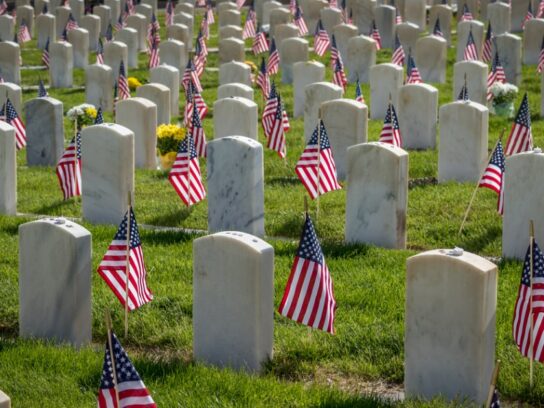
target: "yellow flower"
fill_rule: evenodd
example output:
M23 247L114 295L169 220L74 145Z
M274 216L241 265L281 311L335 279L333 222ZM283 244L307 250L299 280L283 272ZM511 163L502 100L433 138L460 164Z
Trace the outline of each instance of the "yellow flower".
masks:
M251 68L251 72L256 72L258 68L257 67L252 61L247 60L243 62Z
M97 110L94 108L93 108L90 107L85 109L85 114L90 117L90 118L95 119L97 115Z
M177 152L178 147L180 142L185 138L186 130L177 125L169 124L163 124L158 127L156 132L157 136L157 146L161 154L165 154L169 152Z
M128 79L128 83L130 90L134 90L141 86L142 84L137 78L133 77L129 77Z

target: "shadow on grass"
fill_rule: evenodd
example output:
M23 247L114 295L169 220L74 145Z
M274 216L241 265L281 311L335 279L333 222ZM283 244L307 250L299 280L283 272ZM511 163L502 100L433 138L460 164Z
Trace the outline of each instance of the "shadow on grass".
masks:
M370 407L374 407L379 408L384 407L391 407L395 406L394 404L383 400L377 397L371 396L364 396L351 396L346 399L340 401L332 399L327 400L315 405L310 405L310 407L321 408L352 408L359 407L363 408Z
M494 241L502 236L502 229L498 226L488 226L486 229L481 231L481 233L463 237L462 243L462 247L474 253L478 253L485 249L488 245Z
M269 177L271 178L266 178L265 183L267 185L288 186L294 185L298 185L302 182L296 177Z
M190 216L192 212L192 208L177 208L175 209L169 209L168 211L164 211L159 214L157 214L152 218L146 222L146 224L166 226L175 227L179 226L180 222L186 220Z
M60 200L56 201L51 204L47 205L44 205L38 208L34 211L38 214L42 214L47 215L52 211L57 211L60 209L64 208L68 209L68 207L76 205L76 203L73 198L65 201L64 200Z
M189 242L193 240L199 236L196 234L186 233L178 231L158 230L150 231L144 230L140 232L144 238L147 244L156 245L169 245L182 243Z

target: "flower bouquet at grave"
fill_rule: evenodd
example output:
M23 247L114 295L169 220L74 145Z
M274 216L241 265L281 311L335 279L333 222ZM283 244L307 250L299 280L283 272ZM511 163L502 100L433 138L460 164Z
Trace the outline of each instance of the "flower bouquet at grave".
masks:
M514 116L515 112L514 106L514 102L517 97L518 91L518 87L512 84L496 82L490 87L490 91L493 97L492 102L490 109L491 113L500 116L508 117L510 118Z
M243 63L250 67L251 73L250 71L251 82L255 82L256 75L258 71L258 67L251 61L249 60L247 60Z
M75 122L75 129L80 130L85 126L93 124L96 118L97 114L97 110L93 105L84 103L73 107L67 112L66 116L70 119Z
M142 84L137 77L129 77L127 81L128 81L129 90L134 91L139 87L143 85Z
M178 125L168 124L163 124L158 127L156 132L157 136L157 151L159 160L160 168L165 171L170 170L176 158L176 157L180 142L186 137L186 130Z

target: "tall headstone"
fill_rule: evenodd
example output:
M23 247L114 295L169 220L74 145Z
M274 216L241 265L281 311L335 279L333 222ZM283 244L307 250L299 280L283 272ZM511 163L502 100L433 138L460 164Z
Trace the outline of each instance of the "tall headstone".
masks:
M281 81L285 84L291 84L293 81L293 65L298 62L304 61L308 61L309 57L309 44L307 40L300 38L288 38L283 40L279 46Z
M0 15L0 41L4 42L7 41L12 41L14 37L15 21L12 16L8 15L9 14Z
M263 151L262 145L257 141L241 136L228 136L210 141L207 146L208 215L208 230L212 232L235 230L249 233L262 237L264 233L264 184Z
M236 61L232 61L219 65L219 84L223 85L231 83L241 83L248 86L252 86L251 73L251 68L246 64L242 62Z
M318 123L319 112L322 103L330 100L343 98L343 88L328 82L317 82L307 85L305 88L304 123L304 132L306 142L310 139L312 134Z
M109 25L110 23L113 27L115 23L111 23L112 17L112 12L109 6L102 5L96 5L93 9L93 14L100 18L100 22L101 31L100 29L101 36L105 36Z
M101 28L101 21L99 17L91 14L87 14L80 18L80 27L88 31L89 35L89 50L92 54L95 52L98 46L98 41L100 36Z
M50 44L49 53L50 60L49 69L50 84L51 88L71 88L73 84L73 69L74 65L73 60L73 46L67 42L55 42Z
M72 10L67 6L60 6L55 9L55 10L57 37L61 37L62 33L65 28Z
M127 17L126 22L126 26L130 28L134 28L138 33L138 37L139 51L147 51L148 47L147 46L147 21L146 17L140 14L134 14Z
M233 61L237 61L244 62L245 58L244 42L242 40L234 38L227 38L222 40L219 44L219 64Z
M189 36L186 42L184 43L188 52L192 50L193 44L194 21L194 16L186 13L181 13L174 15L174 24L180 24L184 25L188 28L188 32Z
M447 41L439 36L430 35L419 39L416 43L415 57L417 66L419 70L421 77L424 82L446 83L447 46Z
M226 25L218 28L218 34L220 43L223 39L230 38L235 38L241 40L243 40L243 31L241 27L240 26L230 25Z
M247 85L240 83L227 83L229 84L220 85L217 89L217 99L219 100L225 98L234 97L238 97L245 98L249 100L254 101L254 93L253 88Z
M292 15L290 11L283 7L275 9L270 12L270 26L269 33L271 37L274 37L275 29L278 25L282 24L286 24L290 23L292 19Z
M305 61L303 62L298 62L293 65L293 82L294 104L294 112L293 117L296 118L304 115L305 98L305 87L310 84L325 81L325 67L322 63L315 61Z
M110 67L111 67L112 71L115 81L117 81L119 74L119 70L121 61L123 61L126 71L125 73L128 78L128 47L124 43L117 41L112 41L104 44L104 63Z
M436 145L436 137L438 117L438 90L429 84L407 84L401 87L399 93L397 112L400 130L403 141L403 147L406 149L434 149Z
M171 66L175 68L180 72L184 72L187 64L187 51L185 46L182 42L175 40L166 40L161 42L159 46L159 53L161 64L166 64Z
M170 89L171 115L173 116L177 116L179 112L180 75L180 71L178 69L168 65L160 65L160 66L150 69L150 82L162 84Z
M338 25L343 23L343 17L342 12L337 8L331 7L321 8L320 17L324 28L327 32L330 37L333 33L333 28Z
M476 46L478 56L480 59L481 55L483 46L483 42L485 38L485 28L484 24L476 20L470 21L462 21L458 23L457 28L457 44L456 61L464 61L464 53L470 32L472 32L474 42Z
M523 23L527 14L528 7L531 0L519 0L511 2L511 22L512 32L523 32ZM533 9L533 12L535 12L539 9Z
M461 20L462 17L465 4L467 5L469 11L472 15L474 19L479 19L479 0L456 0L457 8L458 11L457 16L457 21Z
M374 12L375 16L376 26L380 34L382 47L387 48L393 48L395 39L395 27L396 11L395 7L388 5L381 5L376 7Z
M346 218L345 240L349 243L365 243L387 248L400 249L406 249L406 221L408 194L408 153L400 148L387 143L373 142L355 145L348 148L348 152Z
M0 42L0 71L3 78L5 82L11 82L16 84L20 84L21 80L20 69L20 49L19 45L13 42L9 41Z
M453 17L453 12L450 6L442 4L438 4L432 6L429 13L429 31L432 35L437 20L439 21L440 29L444 37L448 44L448 46L451 45L451 24Z
M171 108L170 89L164 85L157 83L148 83L137 88L136 93L137 97L145 98L154 103L157 107L157 124L170 124L171 118Z
M83 17L85 7L84 0L69 0L68 2L69 6L72 11L72 14L75 20L79 23L82 15Z
M324 0L305 0L300 2L303 14L303 17L310 33L314 32L318 21L321 15L321 10L324 8L329 7L329 3Z
M5 215L15 215L17 204L17 170L16 153L15 130L12 126L0 120L0 214Z
M404 72L403 68L395 64L389 63L374 65L370 70L370 88L371 94L370 103L370 118L382 120L386 117L389 101L396 107L398 106L398 94L404 80Z
M347 57L345 63L345 65L348 71L348 81L353 84L358 78L361 83L368 83L369 81L370 68L376 64L376 51L377 53L376 43L372 38L361 35L352 38L348 41L347 50Z
M85 101L97 107L101 107L105 112L112 112L114 103L113 97L114 77L113 71L109 66L101 64L94 64L87 67L85 73Z
M62 343L67 342L77 347L88 344L92 341L91 330L92 325L91 306L91 258L92 252L91 233L80 225L61 218L47 218L19 225L19 332L21 337L53 340ZM50 256L61 251L62 256Z
M241 15L239 11L235 10L224 10L226 11L221 11L218 15L219 23L219 27L225 26L228 25L233 25L240 26L241 24Z
M497 35L495 38L495 45L494 49L498 49L501 63L504 69L507 82L511 83L518 86L521 84L522 74L522 42L520 37L507 33L505 34Z
M83 218L92 223L118 225L127 211L129 200L128 194L134 191L134 133L125 127L115 124L103 124L86 127L81 131L82 169L82 200Z
M23 94L22 89L20 86L10 82L4 82L0 84L0 107L4 106L7 98L9 98L14 107L18 114L22 115L22 100L23 100L22 96Z
M228 136L243 136L254 140L258 140L258 107L256 103L245 98L235 97L228 97L230 98L219 99L214 102L214 138L216 139Z
M349 40L354 37L358 36L358 31L357 27L351 24L345 24L343 23L338 25L333 28L333 33L335 37L337 48L344 62L347 60L347 49Z
M138 48L139 46L138 33L135 29L126 27L117 32L115 36L115 41L125 44L127 47L127 56L128 68L138 68Z
M495 321L497 298L497 266L487 260L474 254L466 252L454 256L450 251L441 249L425 252L407 259L405 335L405 392L407 397L429 399L437 397L458 401L468 398L480 406L486 402L495 362Z
M193 244L193 352L196 360L222 367L227 367L255 372L262 371L264 363L272 358L274 330L274 248L257 237L244 233L231 231L219 233L196 239Z
M487 105L487 85L488 65L480 61L461 61L454 64L453 93L453 100L456 100L466 81L469 99L483 105Z
M63 104L61 101L48 97L39 97L25 102L27 147L27 152L26 156L28 166L55 166L62 156L64 148L64 123Z
M68 40L72 46L73 54L73 60L74 68L86 68L89 62L89 32L82 28L74 28L76 29L69 30L67 34Z
M405 10L404 19L408 22L417 25L420 31L424 31L426 27L426 0L405 0Z
M109 22L110 23L111 23L113 27L118 20L118 19L121 13L121 1L119 0L104 0L104 5L110 8L110 12L111 16Z
M502 2L495 2L488 4L487 9L488 19L491 24L494 34L497 35L511 32L511 9L510 5Z
M263 8L262 18L259 20L263 26L264 25L270 26L270 17L273 12L278 9L282 8L282 4L280 2L273 0L268 0L263 3L263 4L262 10Z
M529 65L534 64L538 64L541 49L544 36L544 19L539 18L535 18L527 21L525 24L523 40L523 64Z
M16 7L16 26L19 27L24 19L30 34L33 38L34 30L34 8L29 5L24 5Z
M374 17L374 10L377 5L377 0L347 0L347 9L352 10L352 14L353 24L357 26L359 30L359 34L368 34L370 31Z
M194 5L191 4L186 2L176 4L174 10L174 14L183 13L185 13L190 15L194 15Z
M146 24L150 24L153 13L153 8L149 5L140 3L135 6L135 12L144 16L145 16L146 20Z
M56 20L54 15L47 13L49 14L41 14L36 17L35 29L37 40L37 48L42 49L44 48L48 38L49 38L51 43L56 37ZM13 36L9 39L2 39L1 28L0 30L0 40L5 41L11 40ZM0 15L0 28L3 23Z
M176 40L182 42L185 46L190 41L192 37L189 32L189 28L185 25L180 23L176 23L171 25L167 27L167 39L171 39ZM188 57L188 52L187 47L185 47L186 53L186 57Z

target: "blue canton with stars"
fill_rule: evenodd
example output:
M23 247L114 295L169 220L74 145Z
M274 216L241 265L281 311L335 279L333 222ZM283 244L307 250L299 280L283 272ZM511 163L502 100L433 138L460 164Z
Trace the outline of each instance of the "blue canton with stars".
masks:
M536 242L534 242L533 252L533 269L533 278L544 278L544 255L538 246ZM522 274L521 283L526 286L530 286L530 259L531 261L530 252L530 248L528 248L527 253L525 259L524 266Z
M130 381L141 381L140 377L129 358L127 354L120 344L115 334L112 332L111 336L112 348L115 360L115 366L118 384ZM115 387L113 373L112 363L108 344L106 341L106 349L102 375L100 385L100 389L108 389Z
M278 93L277 99L278 103L276 108L275 119L278 120L282 120L283 116L283 103L282 103L280 95Z
M516 123L523 126L527 127L531 127L531 121L528 101L527 94L526 92L523 99L516 117L515 122Z
M356 84L356 98L360 98L362 97L362 93L359 80L357 77Z
M189 133L186 138L181 142L179 148L178 153L185 153L189 152L189 159L194 159L198 157L195 147L194 143L193 138Z
M17 113L12 103L9 98L6 101L5 107L6 111L6 121L8 124L12 121L18 117Z
M273 80L271 83L270 92L268 98L269 100L276 99L277 97L277 95L275 83Z
M502 145L503 144L499 141L490 161L490 164L494 165L500 168L503 173L504 173L505 169L505 160L504 153Z
M392 128L396 130L400 129L399 125L398 120L394 106L390 103L388 108L384 122L385 123L391 123Z
M321 264L323 264L324 258L321 247L318 240L313 224L309 215L306 215L306 218L302 234L296 256L302 258Z
M197 127L198 128L202 128L202 125L198 111L195 106L195 108L193 108L192 122L193 128Z
M317 145L318 141L318 137L320 140L320 150L329 149L331 148L329 140L323 121L320 121L320 123L318 127L317 125L308 144L311 145ZM320 135L317 133L320 131Z
M130 210L131 222L131 231L130 236L131 234L130 248L133 249L141 245L141 241L135 215L131 206ZM122 241L126 241L127 237L127 213L125 215L113 240Z
M265 58L263 57L261 58L260 71L262 74L266 74L266 65Z
M407 76L410 76L412 72L412 70L416 68L415 63L410 53L408 57L407 72Z
M95 119L94 124L103 124L104 122L103 116L102 109L100 106L97 111L97 115Z

